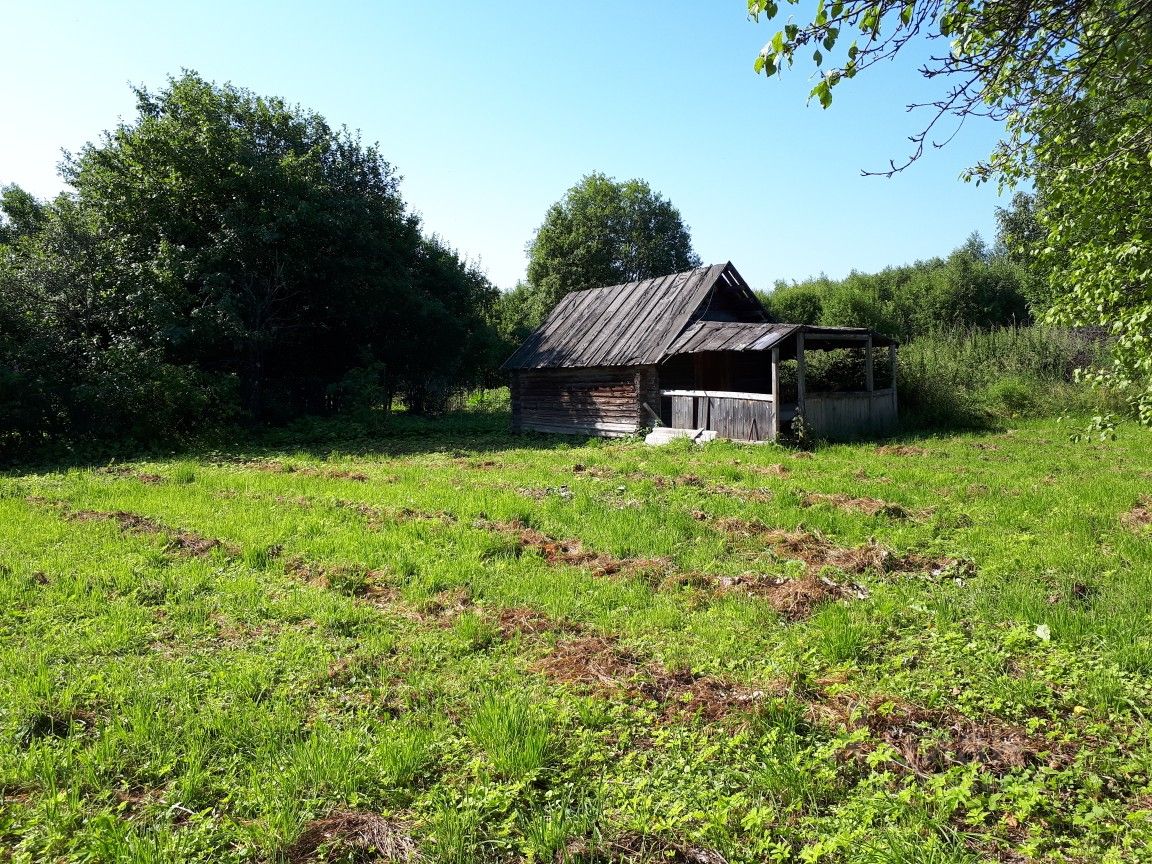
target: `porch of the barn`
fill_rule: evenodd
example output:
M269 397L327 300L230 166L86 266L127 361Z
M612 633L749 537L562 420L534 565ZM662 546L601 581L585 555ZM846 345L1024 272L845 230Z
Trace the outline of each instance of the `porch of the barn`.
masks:
M879 433L894 427L897 416L896 380L897 360L895 341L864 329L701 321L691 326L672 344L659 368L662 424L672 430L712 431L719 437L743 441L773 441L790 430L796 415L802 415L806 433L814 437L840 438ZM862 356L863 380L825 380L819 389L810 388L807 370L809 352L851 349ZM885 381L876 387L876 353L883 349ZM784 387L783 364L789 361L789 382Z

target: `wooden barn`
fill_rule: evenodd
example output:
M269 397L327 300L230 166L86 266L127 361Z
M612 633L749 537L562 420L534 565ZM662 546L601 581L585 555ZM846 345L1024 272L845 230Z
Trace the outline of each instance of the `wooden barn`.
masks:
M510 374L512 430L609 436L632 435L647 427L668 427L696 437L711 431L718 437L747 441L774 441L800 414L808 434L818 437L848 437L882 431L896 423L896 342L866 329L775 323L730 262L653 279L569 293L503 366ZM863 354L862 380L818 391L806 386L806 353L849 348ZM874 386L874 353L886 348L885 385Z

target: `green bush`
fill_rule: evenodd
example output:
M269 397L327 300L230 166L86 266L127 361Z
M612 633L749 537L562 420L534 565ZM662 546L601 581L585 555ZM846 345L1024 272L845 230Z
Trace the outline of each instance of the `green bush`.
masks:
M1017 327L962 331L936 330L909 342L900 348L898 383L902 416L914 425L980 425L996 419L1025 416L1051 416L1115 410L1113 395L1076 382L1076 369L1093 367L1104 360L1108 346L1093 334L1045 327Z

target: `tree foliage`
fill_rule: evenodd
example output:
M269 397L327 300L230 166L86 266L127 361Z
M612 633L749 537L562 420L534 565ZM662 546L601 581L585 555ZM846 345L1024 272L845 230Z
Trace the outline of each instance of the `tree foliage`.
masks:
M699 266L700 260L693 250L689 230L673 204L639 179L620 182L594 172L569 189L561 200L550 207L528 248L528 283L532 287L519 298L525 309L524 321L531 324L540 321L556 303L571 291L657 277Z
M66 161L63 171L74 192L46 203L10 187L0 201L0 315L4 316L0 385L7 435L119 438L146 442L192 432L209 422L241 417L273 421L338 407L364 388L348 388L348 379L376 379L381 402L401 393L418 409L435 406L433 395L480 378L493 363L496 346L489 318L497 292L475 266L463 262L440 237L425 238L401 197L397 177L378 149L312 113L186 72L157 93L137 89L137 115Z
M958 127L971 116L987 116L1004 122L1005 135L988 158L970 169L967 177L1010 185L1031 180L1038 192L1034 216L1046 242L1032 248L1032 261L1048 287L1028 289L1038 305L1048 305L1047 319L1062 324L1107 324L1116 336L1113 369L1096 377L1126 392L1144 421L1152 424L1152 244L1149 238L1152 135L1152 6L1142 0L1049 0L1040 4L1014 0L818 0L813 18L805 23L786 22L765 46L755 63L757 71L773 74L813 49L812 61L822 72L810 95L828 108L834 88L924 37L938 47L920 70L924 77L944 81L940 94L919 106L929 109L929 119L914 138L910 158L882 173L899 172L923 153L927 142L940 146L933 131L947 118ZM752 17L777 18L785 9L775 0L747 0Z
M821 277L797 283L780 283L762 298L777 320L831 326L864 326L906 341L928 332L1009 326L1030 323L1032 317L1023 288L1029 271L988 247L976 234L945 258L936 258L900 267L891 267L874 274L853 272L840 281Z

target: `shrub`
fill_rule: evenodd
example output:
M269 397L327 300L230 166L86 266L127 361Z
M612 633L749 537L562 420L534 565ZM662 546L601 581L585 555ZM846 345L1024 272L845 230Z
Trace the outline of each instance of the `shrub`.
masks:
M1092 334L1046 327L1015 327L962 331L936 330L909 342L900 349L899 380L901 410L907 420L920 425L980 425L998 417L1085 414L1105 407L1112 409L1113 395L1092 389L1076 381L1076 369L1095 366L1105 355L1107 346Z

